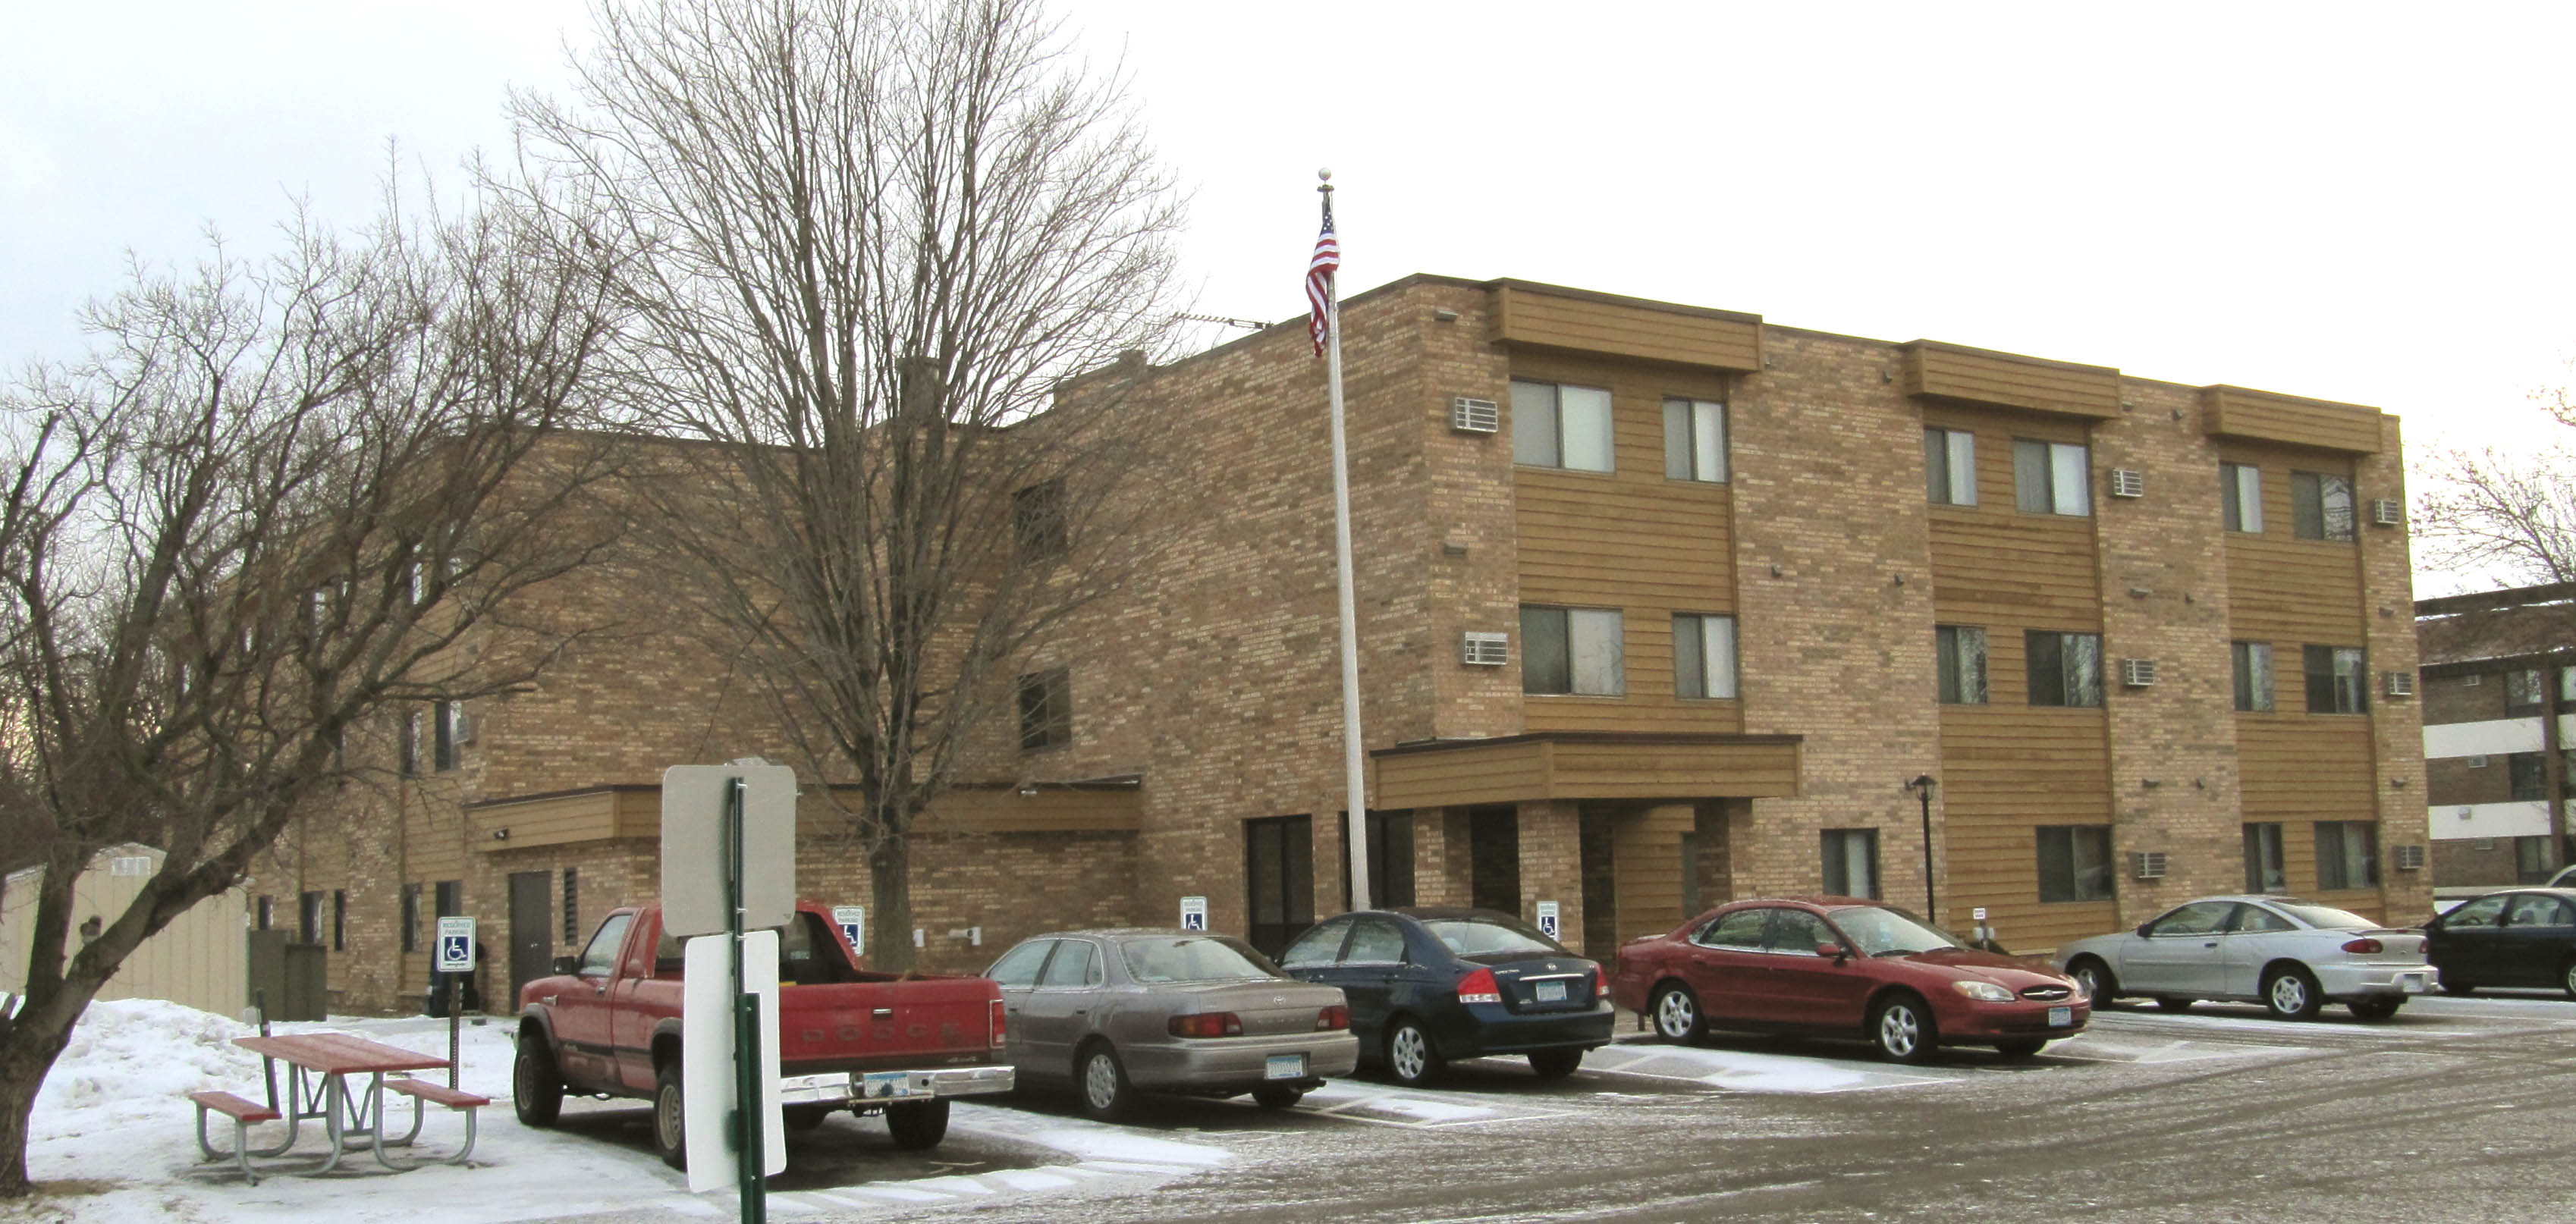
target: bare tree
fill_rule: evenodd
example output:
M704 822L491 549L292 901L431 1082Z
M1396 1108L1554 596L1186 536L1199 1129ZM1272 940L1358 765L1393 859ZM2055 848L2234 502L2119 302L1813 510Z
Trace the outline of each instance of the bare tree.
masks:
M299 218L282 255L248 266L215 249L191 275L136 269L130 288L86 311L95 355L74 367L36 369L5 394L0 501L0 827L17 860L42 866L21 1006L0 1021L0 1197L28 1193L27 1130L35 1094L85 1008L130 954L187 909L231 888L297 812L363 776L351 738L385 722L396 703L487 694L526 681L565 640L566 628L512 615L516 595L585 562L599 545L576 504L602 472L602 450L558 431L606 322L597 267L557 261L496 212L407 226L390 195L384 220L343 238ZM136 900L75 951L66 952L75 883L101 849L133 841L167 852Z
M1064 616L1114 588L1151 541L1152 440L1125 395L1171 325L1176 194L1137 128L1119 83L1072 60L1033 0L928 0L910 7L864 0L612 0L596 10L597 51L577 67L576 101L514 98L530 202L571 245L619 252L618 306L630 319L614 357L618 405L648 435L714 444L663 449L684 477L664 482L668 555L688 565L674 589L692 594L758 683L846 835L869 854L878 963L911 966L910 842L917 819L1010 706L1012 666ZM1079 394L1048 410L1060 379L1098 368Z
M2576 450L2564 436L2513 448L2433 449L2418 462L2418 474L2427 486L2416 509L2416 527L2429 559L2442 569L2516 585L2576 583ZM2576 429L2576 393L2564 387L2536 391L2532 397L2542 413L2559 425Z

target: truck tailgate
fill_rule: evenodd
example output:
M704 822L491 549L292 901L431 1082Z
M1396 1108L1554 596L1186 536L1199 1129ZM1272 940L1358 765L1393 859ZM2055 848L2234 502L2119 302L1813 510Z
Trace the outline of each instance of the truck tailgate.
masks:
M787 1074L949 1066L989 1062L999 1057L991 1036L993 984L983 978L925 977L906 980L785 986L781 992L781 1070Z

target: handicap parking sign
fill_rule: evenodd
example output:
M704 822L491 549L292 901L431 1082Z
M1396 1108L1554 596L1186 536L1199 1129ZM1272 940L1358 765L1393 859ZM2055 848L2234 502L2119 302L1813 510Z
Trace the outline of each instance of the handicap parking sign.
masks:
M438 923L435 950L435 969L442 973L470 972L474 966L474 920L469 917L440 917Z
M865 936L866 908L862 906L834 906L833 911L834 920L851 949L854 956L865 956Z
M1185 896L1180 899L1180 928L1186 931L1206 931L1208 927L1208 905L1206 896Z
M1555 901L1539 901L1537 905L1537 924L1541 933L1551 939L1560 938L1561 924L1561 914L1560 903Z

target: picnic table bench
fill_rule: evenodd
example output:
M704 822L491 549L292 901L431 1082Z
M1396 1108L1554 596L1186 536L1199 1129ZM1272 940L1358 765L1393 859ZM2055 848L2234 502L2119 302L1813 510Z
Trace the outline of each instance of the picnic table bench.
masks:
M196 1137L205 1158L210 1161L221 1159L225 1153L219 1153L211 1145L206 1128L208 1111L223 1113L232 1119L234 1127L234 1144L231 1153L247 1182L255 1186L258 1179L249 1161L248 1128L252 1124L277 1120L282 1116L276 1109L228 1092L216 1091L200 1091L186 1094L196 1107Z
M330 1152L314 1176L335 1170L354 1139L363 1140L381 1165L399 1171L416 1167L416 1163L395 1158L389 1148L409 1145L420 1131L423 1099L462 1110L468 1115L466 1146L448 1160L461 1163L473 1146L475 1109L489 1103L488 1099L414 1080L387 1081L386 1074L449 1067L447 1059L340 1033L237 1037L233 1044L260 1054L274 1084L273 1063L284 1062L290 1068L284 1100L262 1104L226 1092L189 1093L198 1110L200 1145L209 1160L221 1158L204 1137L205 1113L218 1111L234 1119L236 1131L234 1155L246 1176L254 1179L248 1158L282 1155L293 1148L305 1119L322 1120ZM399 1139L385 1134L384 1099L387 1088L416 1100L411 1130ZM248 1125L284 1118L287 1136L274 1148L252 1150L245 1148ZM365 1087L354 1092L347 1080L353 1076L366 1076Z

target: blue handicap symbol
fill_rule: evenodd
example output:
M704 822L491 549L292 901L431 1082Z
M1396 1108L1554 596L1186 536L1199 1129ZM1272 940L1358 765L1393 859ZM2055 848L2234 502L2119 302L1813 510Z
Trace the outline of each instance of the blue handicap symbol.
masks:
M1185 920L1184 929L1196 931L1205 929L1205 919L1203 915L1194 913L1186 916Z
M468 954L467 937L450 935L442 939L441 959L451 962L467 959Z
M858 925L845 923L839 925L845 941L855 949L859 945L860 933Z

